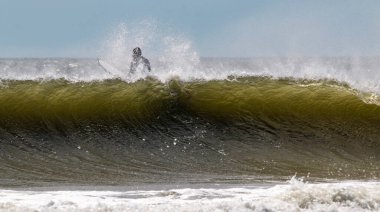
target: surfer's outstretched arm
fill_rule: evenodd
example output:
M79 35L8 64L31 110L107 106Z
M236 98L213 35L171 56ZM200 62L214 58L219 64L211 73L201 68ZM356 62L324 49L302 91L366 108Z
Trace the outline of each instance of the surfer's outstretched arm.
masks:
M130 63L129 73L132 74L135 72L136 68L133 62Z
M151 67L150 63L148 59L144 58L144 63L150 73L151 70Z

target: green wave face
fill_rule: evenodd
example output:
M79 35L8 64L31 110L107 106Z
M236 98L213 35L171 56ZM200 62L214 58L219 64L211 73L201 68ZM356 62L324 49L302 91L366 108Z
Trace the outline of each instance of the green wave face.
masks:
M191 109L207 116L211 115L219 117L244 117L249 118L262 117L266 117L290 119L316 120L337 119L358 120L379 122L380 118L380 107L373 102L369 105L366 101L371 95L359 92L352 89L347 85L331 81L298 81L290 79L275 80L267 78L241 78L233 81L216 81L204 83L190 83L185 86L191 95L185 102Z
M50 120L61 119L66 121L108 119L139 118L143 119L161 110L166 105L166 100L170 97L168 90L163 84L153 81L142 81L132 84L128 84L121 81L113 80L109 81L86 83L72 83L65 81L49 81L45 82L27 81L10 81L1 89L0 98L0 106L1 104L0 116L6 119L15 121L24 119L32 121Z
M41 81L4 81L0 90L0 179L11 179L2 183L9 185L13 178L30 185L63 182L127 184L135 182L161 182L187 179L191 172L200 182L217 182L218 176L226 176L233 181L246 181L254 176L275 176L286 177L295 173L322 178L369 179L380 177L378 156L380 152L380 110L376 95L357 91L344 84L332 81L312 81L289 79L274 79L263 77L243 77L226 80L182 82L176 79L164 83L151 78L131 83L115 80L71 83L63 80Z
M135 83L126 83L122 81L112 80L87 83L71 83L63 80L45 81L7 81L1 89L0 98L0 116L14 120L26 118L43 119L57 118L69 120L94 119L122 119L126 118L141 119L146 118L174 107L178 110L188 110L200 116L219 118L243 118L252 119L264 117L278 119L301 119L307 121L332 119L361 120L367 122L378 122L380 118L380 108L375 100L368 104L372 95L358 92L347 85L331 81L298 81L290 79L284 79L276 80L268 78L260 78L247 77L232 80L183 82L174 79L165 84L153 79L141 80Z

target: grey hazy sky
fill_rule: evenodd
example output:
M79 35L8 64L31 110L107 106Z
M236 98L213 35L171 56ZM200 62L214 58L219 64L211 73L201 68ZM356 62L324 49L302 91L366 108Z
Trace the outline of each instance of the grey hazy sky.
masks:
M201 56L218 56L239 57L262 56L286 56L290 55L311 56L344 56L348 55L357 56L380 55L380 1L374 0L258 0L194 0L190 1L168 0L138 0L134 1L122 0L0 0L0 57L54 57L58 56L69 57L91 57L97 55L96 49L101 45L115 26L121 23L135 27L137 22L146 20L153 21L161 31L175 31L187 37Z

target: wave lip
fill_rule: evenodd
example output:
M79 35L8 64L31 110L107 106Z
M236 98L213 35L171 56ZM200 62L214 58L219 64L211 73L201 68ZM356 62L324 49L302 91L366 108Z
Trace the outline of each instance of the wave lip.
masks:
M315 80L320 80L325 79L348 83L352 87L358 90L367 92L380 94L380 90L378 82L380 81L379 69L380 65L378 57L372 57L352 58L348 57L328 58L201 58L200 60L192 54L182 54L174 51L173 55L166 55L165 59L159 58L151 58L153 70L150 74L162 82L166 82L175 76L179 77L184 81L193 81L194 79L211 80L224 80L231 76L270 76L277 79L282 78L289 78ZM87 82L111 79L120 78L127 82L134 82L147 77L144 75L128 76L129 63L128 61L129 55L123 55L116 60L109 58L108 62L115 68L121 72L125 72L125 75L113 74L104 70L98 63L96 59L60 58L34 59L0 59L0 79L5 80L52 80L63 79L73 82Z

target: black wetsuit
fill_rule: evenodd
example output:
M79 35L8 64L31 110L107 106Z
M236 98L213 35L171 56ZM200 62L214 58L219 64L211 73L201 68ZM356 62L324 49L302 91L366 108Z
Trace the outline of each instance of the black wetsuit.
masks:
M138 56L140 57L134 57L130 65L130 73L134 74L133 73L137 70L135 69L141 64L143 64L146 69L150 72L151 70L151 68L149 60L142 56Z

